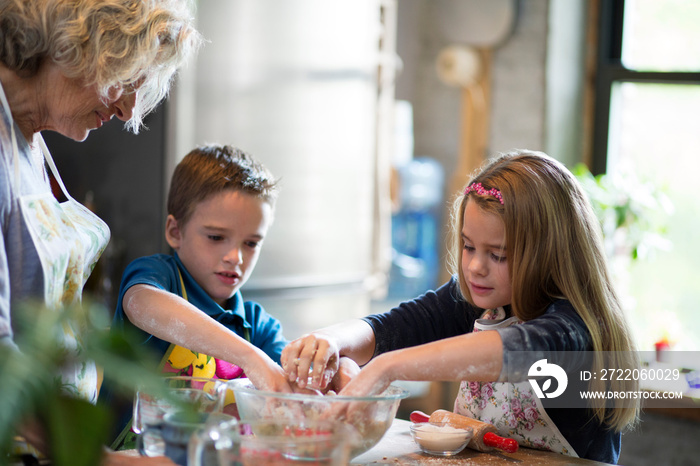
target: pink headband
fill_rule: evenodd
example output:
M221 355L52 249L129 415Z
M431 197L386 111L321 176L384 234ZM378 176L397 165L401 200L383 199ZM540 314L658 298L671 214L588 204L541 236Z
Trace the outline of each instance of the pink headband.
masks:
M487 190L483 187L481 183L477 182L470 185L465 189L464 194L466 195L473 191L480 195L490 195L496 198L503 205L504 203L501 192L498 189L494 188Z

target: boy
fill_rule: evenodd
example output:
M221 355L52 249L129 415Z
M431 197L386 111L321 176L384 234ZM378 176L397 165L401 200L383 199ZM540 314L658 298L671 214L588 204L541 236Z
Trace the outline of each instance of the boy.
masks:
M279 362L282 349L286 344L280 323L254 302L244 302L239 290L250 276L256 264L264 238L272 221L277 186L269 172L249 155L229 146L209 145L192 150L176 167L171 182L165 231L166 240L174 251L172 255L158 254L134 260L124 271L113 327L118 330L132 325L144 332L145 342L163 356L167 367L178 369L191 367L193 376L212 377L216 369L214 357L229 371L239 366L257 388L269 391L291 391ZM196 353L212 356L195 361Z

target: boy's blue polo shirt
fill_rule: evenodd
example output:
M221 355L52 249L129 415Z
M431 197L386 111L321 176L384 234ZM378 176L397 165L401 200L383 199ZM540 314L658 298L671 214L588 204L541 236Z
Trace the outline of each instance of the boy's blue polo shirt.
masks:
M128 327L144 337L144 343L150 346L160 355L164 355L170 344L135 327L125 315L122 305L123 296L130 287L139 284L146 284L182 296L181 284L177 268L181 271L189 302L243 338L246 336L244 329L248 329L251 343L262 350L279 365L282 350L288 342L283 336L280 322L267 313L259 304L251 301L244 302L240 292L236 292L227 302L227 309L224 309L211 298L192 277L183 265L176 253L172 255L158 254L139 258L130 263L123 273L113 325L114 330L122 330ZM206 334L201 338L207 338Z

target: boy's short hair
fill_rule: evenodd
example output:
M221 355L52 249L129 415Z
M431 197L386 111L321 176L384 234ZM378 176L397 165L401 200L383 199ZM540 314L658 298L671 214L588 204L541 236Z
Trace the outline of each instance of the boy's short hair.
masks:
M208 145L198 147L186 155L175 168L171 181L167 204L168 214L173 216L179 223L184 224L190 219L196 205L205 200L210 196L228 190L240 191L263 200L274 207L277 196L277 181L265 167L250 155L229 145Z

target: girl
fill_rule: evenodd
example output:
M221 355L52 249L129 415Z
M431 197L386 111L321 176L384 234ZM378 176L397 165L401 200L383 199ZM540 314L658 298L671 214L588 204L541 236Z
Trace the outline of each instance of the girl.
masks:
M602 368L602 355L608 357L605 367L627 367L635 362L631 337L607 270L598 222L577 180L562 164L540 152L518 151L500 156L486 165L470 182L454 204L454 262L461 262L455 277L435 291L431 291L388 312L332 326L301 337L285 348L281 360L291 380L302 386L308 383L314 388L323 388L337 368L339 357L347 356L364 367L340 393L354 395L380 392L394 380L462 381L454 412L495 424L501 434L518 440L522 445L610 463L618 462L622 430L637 420L639 401L620 402L608 407L545 409L527 379L529 366L517 366L520 352L595 352L593 371ZM606 382L593 380L590 389L633 390L635 385L621 386L624 382L598 387ZM310 383L304 376L312 368Z

